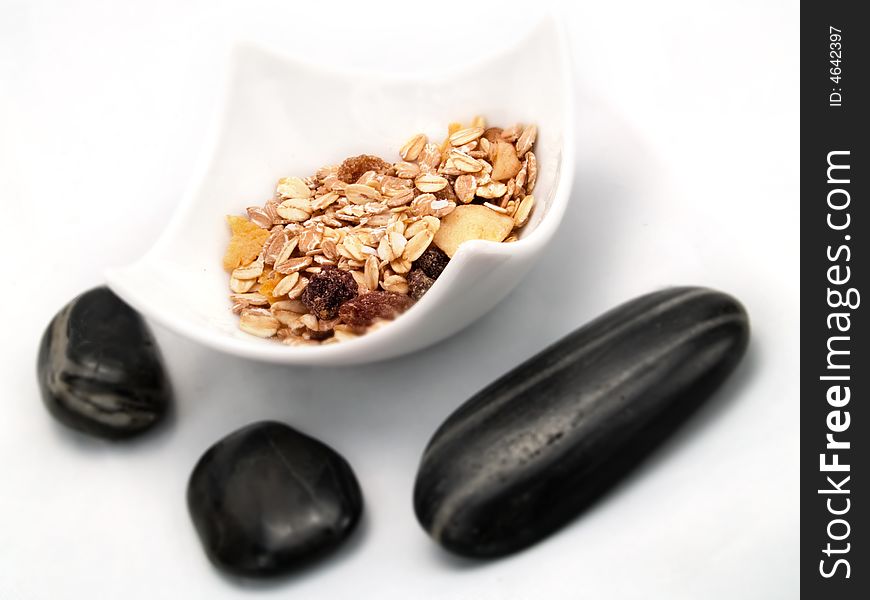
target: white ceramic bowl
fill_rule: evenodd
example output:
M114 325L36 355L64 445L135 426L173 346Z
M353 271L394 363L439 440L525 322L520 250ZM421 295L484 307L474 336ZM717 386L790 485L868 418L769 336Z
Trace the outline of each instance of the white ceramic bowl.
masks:
M522 279L553 235L565 211L574 171L573 126L573 95L566 43L562 29L552 18L539 24L513 47L459 71L422 73L409 77L329 71L247 45L239 45L233 53L229 83L206 162L159 240L137 263L106 272L110 288L147 317L179 333L221 351L253 359L290 364L335 365L375 361L413 352L455 333L491 309ZM441 140L448 122L469 119L480 113L492 124L536 123L540 129L536 149L540 172L534 192L537 204L519 242L504 244L477 240L463 244L431 290L408 311L386 326L354 340L317 347L293 347L241 333L228 302L228 278L220 264L229 236L223 216L243 213L246 206L262 203L270 197L278 177L310 173L319 167L364 152L393 159L409 134L420 131Z

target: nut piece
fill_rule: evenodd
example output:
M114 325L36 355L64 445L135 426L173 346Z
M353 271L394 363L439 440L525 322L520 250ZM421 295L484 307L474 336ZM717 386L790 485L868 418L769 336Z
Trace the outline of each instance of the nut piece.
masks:
M501 140L496 143L496 149L491 178L496 181L503 181L516 176L522 166L518 159L516 150L512 144Z
M441 226L434 238L434 244L452 258L459 247L463 242L476 239L500 242L506 238L514 227L514 221L510 216L497 213L484 206L472 204L459 206L448 215L441 220Z

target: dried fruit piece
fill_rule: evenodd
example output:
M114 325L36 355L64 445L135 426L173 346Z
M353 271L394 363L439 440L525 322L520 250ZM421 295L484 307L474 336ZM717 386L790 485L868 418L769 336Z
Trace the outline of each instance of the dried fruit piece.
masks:
M230 272L242 265L246 265L254 261L259 255L266 240L270 235L269 230L264 229L242 217L229 215L226 218L231 230L232 236L223 259L223 266L226 271Z
M422 269L414 269L408 274L407 285L409 295L415 300L419 300L435 283L435 279L429 276Z
M441 226L434 238L434 243L450 257L452 258L456 251L463 242L476 239L500 242L506 238L513 228L514 222L510 216L500 214L482 205L469 204L457 207L441 221Z
M386 173L391 167L391 165L379 157L372 155L361 155L345 159L339 167L336 174L339 180L349 184L355 183L366 171L374 171L378 173Z
M312 314L322 319L333 319L338 315L339 307L345 302L357 296L358 292L357 282L349 272L335 268L325 268L319 273L315 274L310 278L307 286L300 299Z
M509 179L516 176L522 166L518 159L516 150L512 144L501 140L496 143L496 150L491 178L496 181L501 181Z
M421 270L428 276L433 279L437 279L446 267L450 259L444 252L434 245L428 248L414 263L415 268Z
M375 291L357 297L342 304L338 314L344 323L355 329L363 329L373 324L378 319L393 319L411 306L414 302L407 296L385 291Z

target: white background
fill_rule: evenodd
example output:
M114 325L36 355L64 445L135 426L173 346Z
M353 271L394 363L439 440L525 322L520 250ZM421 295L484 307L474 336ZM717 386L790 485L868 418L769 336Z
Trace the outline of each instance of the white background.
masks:
M308 598L535 599L541 598L790 599L798 597L799 80L797 2L580 2L560 9L572 37L578 97L578 178L565 222L542 263L499 308L452 340L391 363L328 371L254 364L220 355L156 328L177 393L176 419L157 433L134 443L113 446L70 433L54 423L40 404L34 371L38 340L47 321L70 297L100 282L103 268L132 261L151 245L184 190L211 120L229 46L236 37L255 39L313 61L405 71L458 62L489 45L509 44L544 3L355 3L353 9L326 2L64 2L0 0L0 254L4 260L0 360L0 595L3 600L81 598L112 599L286 597ZM429 541L413 518L410 496L417 461L432 431L468 395L570 330L623 300L668 284L707 284L742 298L753 320L753 343L741 368L703 412L606 500L539 546L505 560L474 565L450 558ZM266 584L242 583L219 575L205 559L186 513L184 494L188 471L207 446L240 425L262 418L279 418L332 444L351 461L368 502L363 527L337 555L300 575Z

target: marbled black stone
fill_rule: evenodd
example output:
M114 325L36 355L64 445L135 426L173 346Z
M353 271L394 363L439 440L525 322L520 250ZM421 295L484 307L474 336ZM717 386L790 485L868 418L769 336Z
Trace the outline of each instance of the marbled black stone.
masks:
M279 422L266 421L249 425L220 440L205 453L194 468L188 484L187 497L189 511L207 555L216 566L233 574L250 577L274 575L289 572L335 548L348 537L358 522L362 511L362 495L356 478L348 462L330 447Z
M537 542L574 518L634 467L701 405L733 370L744 353L749 337L748 317L739 302L726 294L703 288L672 288L631 300L572 333L497 380L459 407L435 433L423 455L412 497L417 518L431 536L450 551L472 557L494 557L514 552Z
M151 333L141 316L106 287L98 287L76 297L57 314L48 326L42 338L37 361L37 375L44 404L55 418L69 427L91 435L111 439L129 438L148 430L166 415L171 399L171 388L162 363L161 356Z

